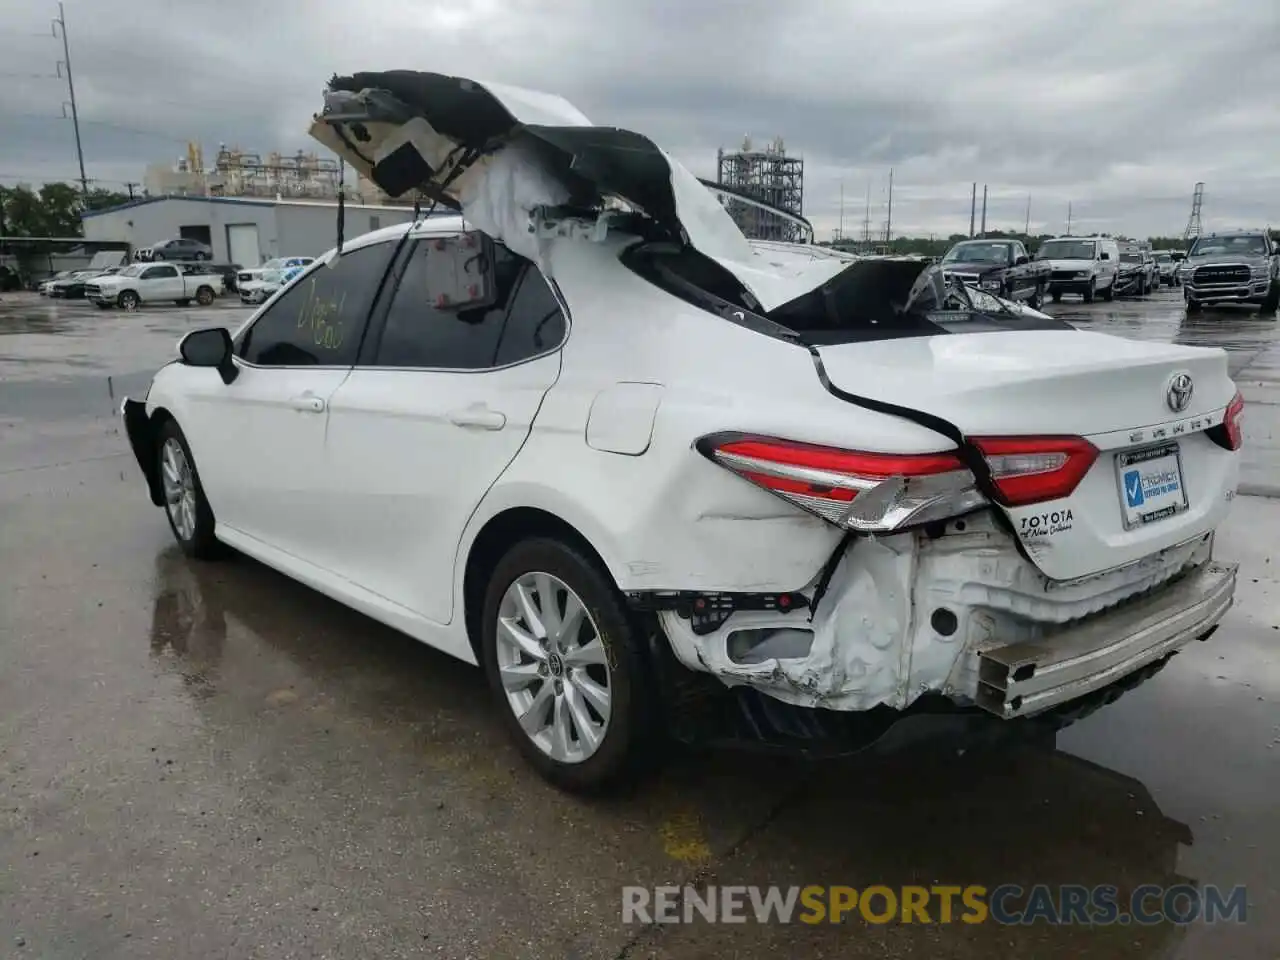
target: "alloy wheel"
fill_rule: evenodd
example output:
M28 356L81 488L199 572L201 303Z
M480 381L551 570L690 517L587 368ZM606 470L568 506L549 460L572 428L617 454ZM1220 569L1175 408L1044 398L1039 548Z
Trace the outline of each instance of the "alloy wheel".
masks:
M196 495L194 474L182 446L176 438L168 437L161 450L161 470L166 509L176 532L181 540L188 541L194 536L196 525Z
M611 676L606 650L596 624L577 594L559 578L544 572L528 572L515 579L506 590L499 605L496 638L497 669L505 697L525 735L548 756L561 763L581 763L594 754L604 741L610 721L612 699Z

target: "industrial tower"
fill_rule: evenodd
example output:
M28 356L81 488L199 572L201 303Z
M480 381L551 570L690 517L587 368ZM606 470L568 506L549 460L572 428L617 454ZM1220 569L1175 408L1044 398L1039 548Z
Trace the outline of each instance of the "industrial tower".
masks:
M753 150L750 138L745 138L740 152L727 153L723 150L718 151L717 182L798 216L802 215L803 187L803 159L787 156L782 138L777 138L763 150ZM724 205L747 238L765 240L798 241L802 239L802 230L798 225L768 212L727 198Z
M1185 242L1199 236L1202 230L1201 213L1204 189L1205 184L1201 181L1195 184L1191 212L1183 236Z

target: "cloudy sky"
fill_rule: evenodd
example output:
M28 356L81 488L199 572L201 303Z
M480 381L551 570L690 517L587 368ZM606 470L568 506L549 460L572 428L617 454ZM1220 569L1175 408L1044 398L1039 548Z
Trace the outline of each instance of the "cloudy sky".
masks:
M1021 229L1030 196L1032 232L1062 232L1071 204L1074 231L1099 230L1137 235L1182 233L1195 181L1205 180L1205 225L1280 224L1280 3L1258 0L561 0L65 0L88 176L113 189L141 179L147 163L177 159L189 139L201 142L210 161L220 141L260 153L311 147L304 131L332 72L404 68L459 74L561 93L598 123L634 128L664 145L700 176L715 176L716 149L780 136L806 163L805 210L823 238L839 227L843 184L845 234L860 236L869 188L872 232L884 229L887 172L894 167L894 235L968 232L970 183L989 184L988 227ZM66 87L52 75L63 52L48 23L58 10L49 0L0 0L0 184L77 176L71 123L61 118Z

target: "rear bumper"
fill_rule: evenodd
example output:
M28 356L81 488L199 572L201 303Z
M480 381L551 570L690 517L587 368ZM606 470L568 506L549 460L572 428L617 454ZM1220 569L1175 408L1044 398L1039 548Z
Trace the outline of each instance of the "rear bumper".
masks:
M1237 572L1237 564L1211 562L1149 596L1136 600L1076 626L1056 631L1040 639L982 651L979 655L978 706L1005 719L1037 714L1100 689L1145 666L1170 655L1197 638L1207 638L1233 603Z

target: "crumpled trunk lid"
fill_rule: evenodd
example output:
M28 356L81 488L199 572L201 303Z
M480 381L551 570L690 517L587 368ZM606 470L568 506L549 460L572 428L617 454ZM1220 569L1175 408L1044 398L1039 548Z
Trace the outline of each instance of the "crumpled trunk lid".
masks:
M648 138L626 129L593 126L580 111L558 96L492 83L417 71L384 71L334 78L309 133L393 197L415 189L463 213L468 222L523 256L542 262L537 234L530 229L531 215L539 210L599 208L607 198L625 202L664 231L731 270L767 311L808 291L840 271L841 261L817 260L781 272L753 249L718 199L694 175Z

